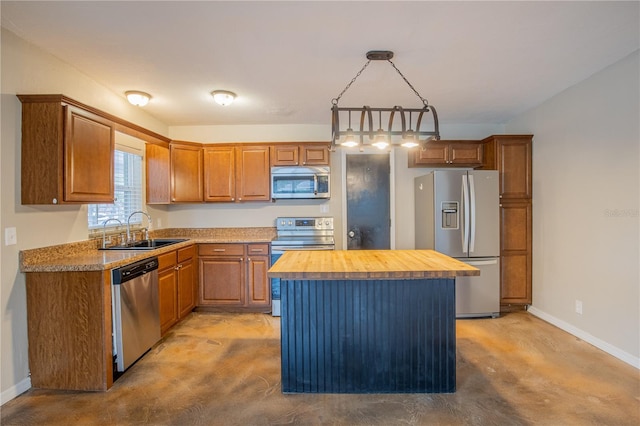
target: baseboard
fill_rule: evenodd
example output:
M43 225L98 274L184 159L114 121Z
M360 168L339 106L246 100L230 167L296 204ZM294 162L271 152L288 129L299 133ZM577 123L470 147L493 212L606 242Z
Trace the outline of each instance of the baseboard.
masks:
M594 346L636 368L640 370L640 358L634 356L576 327L545 312L530 305L528 312L537 317L569 333Z
M25 392L31 388L31 382L29 377L23 380L14 386L6 390L0 394L0 405L4 405L7 402L13 399L19 395Z

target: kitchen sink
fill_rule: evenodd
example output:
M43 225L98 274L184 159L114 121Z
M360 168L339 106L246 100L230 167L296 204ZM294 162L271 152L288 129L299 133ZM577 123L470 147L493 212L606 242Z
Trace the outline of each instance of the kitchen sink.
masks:
M148 239L129 243L125 245L120 245L103 248L99 250L151 250L182 242L187 241L187 239Z

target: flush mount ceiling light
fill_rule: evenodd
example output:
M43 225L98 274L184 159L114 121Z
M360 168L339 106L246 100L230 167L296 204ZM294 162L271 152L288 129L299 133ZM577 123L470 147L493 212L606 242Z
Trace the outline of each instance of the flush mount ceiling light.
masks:
M232 92L224 90L216 90L210 93L213 97L215 102L222 106L227 106L234 102L235 97L236 99L236 94Z
M141 107L145 106L152 97L147 93L139 91L126 91L125 95L128 101L133 105Z
M438 117L435 108L424 99L391 60L394 52L388 51L369 51L366 55L368 60L356 75L336 98L332 99L332 145L348 147L371 145L383 149L390 145L399 145L409 148L426 144L429 140L440 140ZM387 60L421 101L424 106L417 108L404 108L400 106L386 107L342 107L338 105L340 99L367 67L372 60L376 61ZM428 130L420 128L427 120L422 120L430 115L433 120L433 127ZM373 114L378 112L379 128L374 131ZM357 120L359 114L357 130L353 129L351 123L353 112ZM348 129L341 129L340 122L348 121ZM412 129L412 121L414 114L416 118L416 129ZM384 115L384 122L388 122L387 128L382 127Z

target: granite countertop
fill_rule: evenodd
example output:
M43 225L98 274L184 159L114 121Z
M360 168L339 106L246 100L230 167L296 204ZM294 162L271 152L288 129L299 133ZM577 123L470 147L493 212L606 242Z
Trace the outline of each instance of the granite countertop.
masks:
M287 251L282 256L268 271L268 276L273 278L333 280L346 279L412 279L435 278L453 278L457 276L475 276L480 275L479 269L440 253L432 250L337 250L335 251Z
M275 228L176 228L159 230L152 232L151 238L180 238L186 241L151 250L98 250L101 239L85 241L20 251L20 272L48 272L91 271L108 270L120 267L136 261L174 251L194 244L215 243L252 243L271 242L276 236Z

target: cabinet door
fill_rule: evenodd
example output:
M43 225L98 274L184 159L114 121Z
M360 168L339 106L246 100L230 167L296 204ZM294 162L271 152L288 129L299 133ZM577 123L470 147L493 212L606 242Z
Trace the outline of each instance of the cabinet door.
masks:
M160 314L161 332L163 334L175 324L176 324L179 318L178 312L177 291L177 273L174 266L172 266L159 272L158 277Z
M270 201L270 179L269 146L248 146L246 147L236 147L236 195L237 201Z
M482 143L451 143L449 147L448 164L474 166L480 166L482 163Z
M497 147L499 161L498 168L500 171L500 190L501 198L531 198L532 194L531 170L532 166L531 149L531 137L519 137L514 139L504 138L500 139Z
M195 265L193 259L188 259L188 260L180 262L178 266L178 308L179 318L182 318L186 316L195 308L196 304L197 295L195 281L196 276L195 269Z
M440 164L446 164L448 160L448 144L437 142L428 142L424 148L422 147L418 148L414 151L415 159L415 164L421 165Z
M200 286L199 305L206 306L217 306L236 307L244 305L245 295L244 257L200 257L199 262Z
M170 158L169 147L155 144L147 143L145 159L146 165L146 194L147 204L167 204L171 202L170 177Z
M295 166L299 165L299 149L298 145L276 145L270 147L271 155L271 166Z
M64 201L69 202L113 203L114 199L114 164L113 160L115 145L115 135L113 123L105 119L72 106L67 105L64 148L65 154L64 177Z
M271 298L270 281L267 276L267 272L270 266L270 260L269 256L255 255L257 256L249 256L248 261L248 290L247 305L250 307L257 307L262 306L270 308Z
M324 145L300 145L301 157L301 164L306 166L325 165L329 165L330 161L330 152L328 146Z
M170 144L171 170L171 180L172 202L203 202L202 147L193 145L174 144Z
M208 147L204 149L204 173L205 195L204 200L210 202L230 202L235 201L236 184L235 179L235 163L234 148L230 146L224 147Z
M533 301L531 297L532 285L532 225L532 207L529 201L513 202L504 202L500 204L501 220L501 304L529 304Z
M178 266L177 264L178 278L178 310L180 319L186 316L195 308L197 301L197 277L196 268L197 264L194 259L195 257L196 246L194 245L177 250Z

